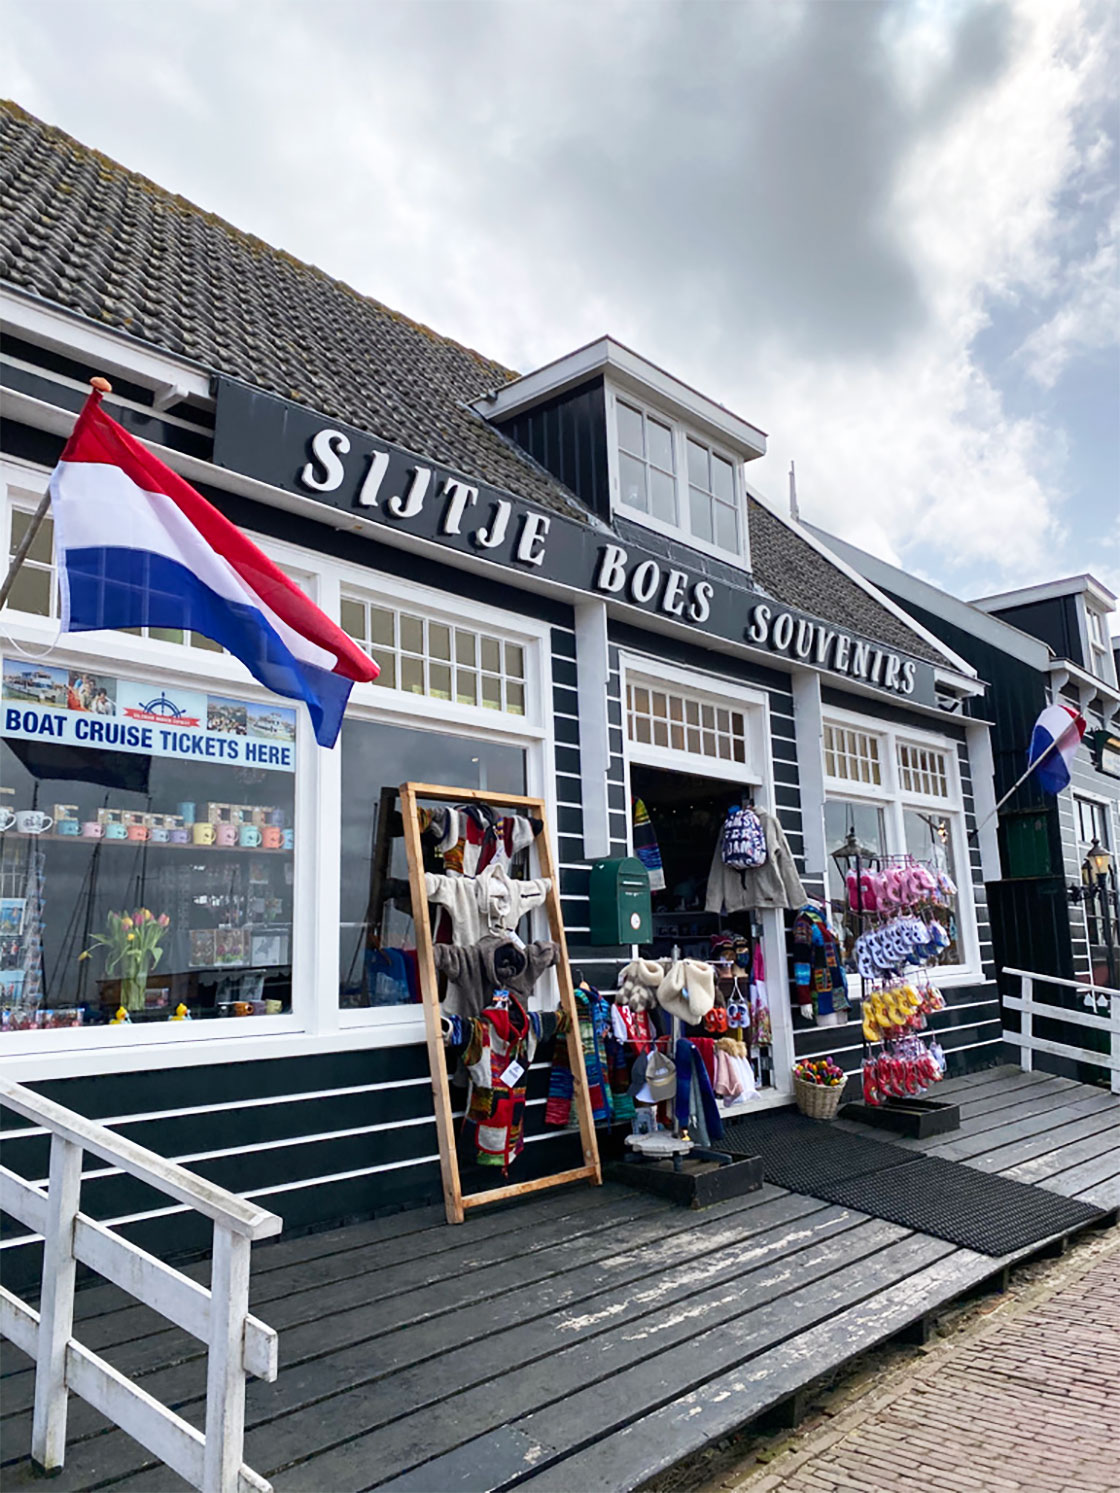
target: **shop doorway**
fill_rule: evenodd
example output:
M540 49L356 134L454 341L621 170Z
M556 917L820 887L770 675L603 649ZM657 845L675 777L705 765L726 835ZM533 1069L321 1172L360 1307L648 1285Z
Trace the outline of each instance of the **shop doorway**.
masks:
M760 1089L773 1094L784 1086L774 1050L783 1048L788 1017L776 992L785 989L784 971L785 953L779 918L748 911L714 913L706 909L708 877L729 809L753 802L753 787L724 778L632 762L629 768L632 830L636 850L647 837L660 854L664 885L652 890L653 940L639 950L644 958L658 959L675 956L713 962L722 1005L749 998L755 946L761 949L772 1041L751 1043L751 1060Z

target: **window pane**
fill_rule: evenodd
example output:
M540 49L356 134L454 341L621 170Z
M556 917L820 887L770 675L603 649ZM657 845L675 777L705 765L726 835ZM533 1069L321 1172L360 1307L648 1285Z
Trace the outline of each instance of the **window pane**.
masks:
M444 660L451 660L451 637L450 628L445 625L429 622L428 645L429 656L433 659Z
M400 646L403 651L423 656L424 652L423 629L423 622L421 618L402 613L399 618L400 636Z
M739 552L737 514L735 509L718 502L713 504L716 525L715 542L719 547L730 552Z
M706 447L689 438L687 443L688 451L688 476L691 483L706 491L709 489L708 452Z
M646 491L646 468L642 462L624 453L620 453L620 501L624 504L637 508L643 511L648 511Z
M369 639L371 643L385 647L395 647L395 615L392 611L375 607L369 607Z
M694 487L690 487L691 532L695 537L709 543L714 543L711 515L711 499L707 494Z
M514 682L507 682L506 691L506 705L507 713L519 715L525 715L525 688L523 684Z
M424 694L424 665L422 659L407 657L402 657L401 662L401 689L407 692Z
M477 675L467 670L460 668L456 670L456 699L459 704L477 705Z
M620 448L639 456L645 455L644 451L641 413L618 400L617 407L618 440Z
M501 681L497 678L485 674L482 679L482 703L484 708L500 710L501 706Z
M672 432L670 428L652 419L647 422L648 457L651 463L667 472L672 473L674 469Z
M31 545L26 558L47 565L52 564L53 552L53 520L48 517L41 524ZM11 516L11 550L13 554L21 543L30 525L32 514L13 508Z
M443 729L427 731L374 722L346 720L340 739L343 802L347 807L342 820L340 921L338 951L339 1000L344 1008L417 1003L419 997L400 952L415 949L416 938L407 898L387 898L378 906L371 906L374 868L372 858L383 786L393 788L404 780L445 782L465 788L487 788L497 793L522 794L526 791L524 753L520 748L452 734ZM392 839L389 877L404 880L408 873L403 838ZM398 810L395 795L389 812Z
M501 655L499 642L493 638L483 637L481 641L481 665L484 670L494 673L501 673Z
M396 659L394 655L390 654L376 659L380 667L380 672L374 683L379 686L387 688L396 688Z
M343 598L341 602L340 613L340 621L342 629L351 637L361 642L365 641L367 637L366 626L366 607L360 603Z
M711 459L712 485L712 492L724 502L734 505L735 500L734 479L732 464L721 457L713 453Z
M650 514L664 522L674 525L678 523L675 479L656 469L651 469L649 474L650 482Z
M52 573L48 570L36 570L25 565L17 574L5 605L17 610L43 616L49 616L52 579Z
M506 643L505 648L505 668L508 676L515 679L524 679L524 651L522 647Z
M429 662L429 694L433 697L447 700L451 698L451 669L450 665L437 662Z
M829 797L825 804L825 827L830 900L838 906L845 903L846 889L832 854L843 845L851 829L862 846L878 855L886 854L884 811L878 806Z
M184 632L180 629L175 629L151 627L148 631L148 636L153 639L181 645L184 640Z
M220 653L224 651L221 645L213 640L197 632L191 632L190 637L190 646L197 649Z
M456 661L461 664L476 665L476 639L473 633L457 630L456 635Z

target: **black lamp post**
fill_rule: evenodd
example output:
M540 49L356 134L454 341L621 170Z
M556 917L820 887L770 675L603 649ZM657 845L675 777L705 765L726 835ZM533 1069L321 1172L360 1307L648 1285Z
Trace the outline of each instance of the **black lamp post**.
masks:
M1081 867L1082 883L1078 900L1084 900L1092 908L1099 899L1099 911L1094 910L1099 921L1100 943L1104 946L1108 983L1112 989L1118 988L1117 952L1114 940L1115 921L1113 916L1115 896L1115 875L1110 852L1094 837Z

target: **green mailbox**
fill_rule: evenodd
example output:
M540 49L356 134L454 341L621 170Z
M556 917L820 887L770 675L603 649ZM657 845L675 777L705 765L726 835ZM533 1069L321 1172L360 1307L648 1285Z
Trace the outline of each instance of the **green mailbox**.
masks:
M592 864L590 876L590 943L594 946L612 946L649 943L652 938L651 892L648 872L639 859L633 857L600 860Z

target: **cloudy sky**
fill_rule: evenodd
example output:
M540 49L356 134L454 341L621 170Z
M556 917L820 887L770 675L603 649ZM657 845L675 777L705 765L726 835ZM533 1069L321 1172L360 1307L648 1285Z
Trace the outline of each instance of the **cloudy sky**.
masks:
M756 487L783 502L792 457L804 516L962 595L976 595L1089 569L1120 593L1120 325L1117 79L1120 75L1120 10L1112 0L742 0L405 0L184 0L160 6L137 0L4 0L3 91L33 112L179 193L440 330L526 371L607 331L769 432L770 454L749 472Z

